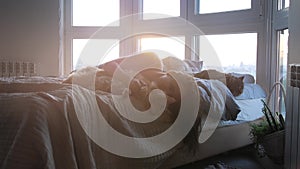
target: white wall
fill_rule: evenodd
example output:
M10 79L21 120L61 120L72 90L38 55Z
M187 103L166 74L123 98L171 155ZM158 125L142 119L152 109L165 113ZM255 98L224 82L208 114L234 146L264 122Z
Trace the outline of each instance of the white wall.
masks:
M59 10L59 0L0 0L0 60L9 61L20 61L33 62L37 63L36 70L39 75L58 75L59 57Z
M288 63L290 64L292 63L296 63L300 64L300 20L299 22L300 14L300 1L298 0L291 0L289 10L289 47L288 52L289 50L289 56Z

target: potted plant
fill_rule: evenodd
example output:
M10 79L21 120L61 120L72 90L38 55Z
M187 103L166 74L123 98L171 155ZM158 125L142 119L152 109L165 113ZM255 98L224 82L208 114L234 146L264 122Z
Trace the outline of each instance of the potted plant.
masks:
M263 106L262 110L265 116L262 122L251 124L251 126L250 135L252 140L255 144L256 148L262 147L263 148L263 152L272 160L276 163L279 164L283 164L284 158L284 152L285 126L284 119L281 113L276 112L276 114L272 113L268 106L267 105L263 99L262 101L264 106Z

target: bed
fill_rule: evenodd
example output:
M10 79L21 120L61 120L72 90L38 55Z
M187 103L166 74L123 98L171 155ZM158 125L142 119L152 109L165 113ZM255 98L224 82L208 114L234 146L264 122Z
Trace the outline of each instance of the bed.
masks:
M91 104L95 100L103 116L110 126L127 137L144 138L155 136L164 132L175 122L179 115L173 112L172 108L181 109L173 105L165 109L164 113L153 122L145 123L135 123L119 114L113 99L112 93L105 91L92 92L86 87L80 85L64 83L65 78L51 77L9 77L0 79L0 168L34 168L57 169L76 168L81 169L104 168L173 168L230 150L250 144L249 131L249 123L257 122L262 116L260 112L260 99L266 97L259 85L253 83L249 83L240 97L231 99L237 104L239 111L232 114L235 108L227 107L233 103L226 102L220 107L224 109L217 115L223 120L217 123L216 129L212 126L203 131L203 127L208 116L196 114L194 122L184 138L165 151L155 154L156 151L160 152L160 148L165 148L164 145L145 143L139 145L143 151L142 158L128 153L120 154L119 150L125 147L130 148L131 144L124 141L109 139L109 129L102 126L90 129L89 126L99 115L94 113L95 109ZM201 105L210 104L210 108L215 106L217 111L220 105L203 102L208 98L211 103L213 96L213 91L218 93L217 89L211 86L222 86L220 90L225 90L221 82L210 80L193 79L197 85L197 90L208 92L210 97L200 95ZM115 146L112 151L98 144L97 138L103 139L107 144ZM201 132L207 132L209 136L201 142L200 138ZM84 114L78 114L77 109L84 110ZM206 112L208 108L200 108L202 112ZM221 97L225 101L227 96ZM91 93L94 98L88 97ZM94 133L93 137L89 133ZM152 152L156 155L151 156Z

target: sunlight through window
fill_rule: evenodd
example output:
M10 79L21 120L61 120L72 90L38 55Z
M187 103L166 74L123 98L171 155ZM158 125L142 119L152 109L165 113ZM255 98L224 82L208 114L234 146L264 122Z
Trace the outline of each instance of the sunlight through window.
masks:
M108 0L110 1L104 0L73 0L73 26L106 26L109 24L113 24L110 26L118 26L119 24L118 19L119 21L120 11L120 1L118 0Z
M170 54L181 59L184 59L185 57L185 52L184 37L150 37L148 38L141 38L140 45L141 43L141 51L156 50L158 50L158 54L161 58L169 56L168 54Z
M215 13L231 11L240 10L251 9L251 0L199 0L199 12L200 14Z
M143 3L143 13L147 13L152 14L152 13L159 14L157 15L143 15L143 19L156 19L170 17L175 17L180 16L180 0L144 0ZM159 15L160 14L164 14L163 15Z
M90 39L92 40L86 39L73 39L73 69L77 69L81 68L85 66L95 66L117 58L119 57L119 41L115 39ZM92 49L94 50L90 52L89 51L87 56L83 54L82 53L89 41L98 46L100 47L95 49ZM105 53L105 56L100 56L100 53ZM107 51L101 51L104 49L110 49Z

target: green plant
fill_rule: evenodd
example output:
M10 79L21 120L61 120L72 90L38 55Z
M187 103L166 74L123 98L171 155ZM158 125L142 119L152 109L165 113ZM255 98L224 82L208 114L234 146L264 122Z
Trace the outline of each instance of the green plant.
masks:
M257 124L250 124L251 129L250 130L250 134L251 138L254 143L259 143L264 136L268 134L272 133L272 131L269 126L267 122L265 120Z

